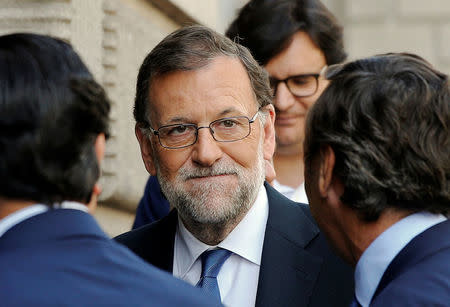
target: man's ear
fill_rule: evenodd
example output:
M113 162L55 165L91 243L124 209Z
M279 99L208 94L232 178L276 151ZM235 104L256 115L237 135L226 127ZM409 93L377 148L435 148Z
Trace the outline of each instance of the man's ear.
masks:
M334 150L329 146L325 146L327 147L322 148L320 153L321 163L320 161L319 178L318 187L320 195L325 198L328 198L328 202L332 204L336 204L340 203L340 197L344 191L344 187L340 179L334 174L335 164L335 155Z
M96 138L94 146L97 160L99 165L102 161L104 157L105 150L106 144L106 138L104 133L100 133Z
M139 124L135 124L135 134L138 140L140 146L141 154L144 164L147 170L150 174L150 175L155 176L156 174L156 170L153 158L153 153L151 141L150 137L147 136L144 132Z
M94 148L99 167L100 168L101 163L104 157L106 144L106 138L104 133L100 133L96 138L94 145ZM98 197L101 193L101 188L99 182L96 182L94 185L90 200L86 205L88 209L88 211L92 214L94 214L95 210L97 207L97 203Z
M264 112L269 113L266 116L264 127L264 131L263 150L264 159L268 161L271 161L275 150L275 130L274 126L275 118L275 111L273 105L272 106L271 104L264 107Z

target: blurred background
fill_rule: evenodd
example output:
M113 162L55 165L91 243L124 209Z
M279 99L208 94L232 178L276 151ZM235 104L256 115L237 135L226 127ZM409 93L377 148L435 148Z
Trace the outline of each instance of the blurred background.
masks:
M162 38L182 25L196 23L207 25L223 33L238 11L248 0L0 0L0 34L15 32L34 32L59 37L71 43L79 53L99 82L104 85L112 102L112 136L108 142L106 157L102 167L101 183L103 190L96 218L109 235L113 236L130 229L137 204L143 192L148 175L142 162L137 141L134 135L134 121L132 115L137 72L144 57ZM344 27L345 46L350 59L386 52L409 51L422 56L443 72L450 73L450 0L322 0L324 4L333 12Z

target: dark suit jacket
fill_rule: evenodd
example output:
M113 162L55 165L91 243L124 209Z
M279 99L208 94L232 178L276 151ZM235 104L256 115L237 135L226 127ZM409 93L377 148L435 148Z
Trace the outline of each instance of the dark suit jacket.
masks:
M371 306L443 306L447 307L450 306L450 219L430 228L413 239L408 245L404 247L387 268L383 276L372 300Z
M348 306L353 295L353 271L331 252L310 215L308 206L291 201L266 184L269 206L269 213L264 242L256 301L256 306L315 306L319 307L340 306ZM127 246L138 255L148 262L168 272L172 272L177 215L176 211L172 211L168 216L154 223L115 237L117 241Z
M57 209L48 211L30 218L9 229L0 239L0 306L188 306L210 306L215 303L206 300L202 292L162 271L150 266L134 255L129 250L109 239L100 229L92 216L79 210L65 209Z
M143 195L140 201L136 210L136 214L132 229L135 229L145 225L156 221L168 215L170 207L167 199L166 199L161 191L159 183L156 176L150 176L146 184Z

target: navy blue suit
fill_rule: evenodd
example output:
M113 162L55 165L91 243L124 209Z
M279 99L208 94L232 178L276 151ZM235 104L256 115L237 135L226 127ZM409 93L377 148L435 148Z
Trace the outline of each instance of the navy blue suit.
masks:
M16 225L7 231L0 239L0 306L210 306L215 304L193 287L145 263L127 249L108 238L99 227L92 216L82 211L70 209L55 209L32 217Z
M410 307L419 306L439 306L446 307L450 306L450 220L446 220L428 229L414 238L410 243L401 250L399 254L395 257L386 270L371 302L371 306L387 307L392 306L406 306Z
M323 236L311 217L308 206L292 202L267 184L265 185L267 191L269 206L269 214L265 234L256 301L256 306L315 306L319 307L330 306L348 306L353 296L353 270L336 257L330 250ZM161 220L134 230L116 237L117 241L127 246L146 261L168 272L172 272L174 249L174 243L177 221L177 210L172 210L169 215Z

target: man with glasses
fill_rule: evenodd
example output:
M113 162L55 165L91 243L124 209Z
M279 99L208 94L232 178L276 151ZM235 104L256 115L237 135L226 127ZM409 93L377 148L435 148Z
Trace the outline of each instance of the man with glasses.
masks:
M273 161L276 172L276 179L271 184L282 194L294 201L308 203L303 182L303 146L305 117L308 110L320 95L326 85L326 80L320 77L320 73L325 66L345 61L346 55L343 46L342 29L330 11L319 0L252 0L242 8L239 14L226 33L229 38L249 48L253 56L269 73L274 97L273 101L276 112L275 127L277 144ZM159 219L169 213L169 205L160 191L159 183L155 177L150 177L137 210L133 229Z
M308 207L289 201L265 182L264 160L271 158L275 147L274 126L274 111L267 73L257 63L246 48L207 28L200 26L193 26L178 30L168 36L153 49L143 62L138 75L134 115L137 122L136 132L145 166L151 175L157 177L163 192L174 209L170 214L159 221L119 236L115 239L127 246L143 259L212 294L228 306L347 306L352 296L352 272L329 249L309 213Z
M320 72L328 65L339 63L345 60L346 56L343 46L342 28L328 9L319 0L251 0L243 7L225 34L230 38L249 48L253 56L269 73L271 86L274 96L273 102L276 110L275 128L276 132L276 148L273 160L276 173L276 179L273 183L274 187L284 195L297 202L308 203L304 187L303 146L305 120L308 110L314 103L327 85L327 81L320 77Z

